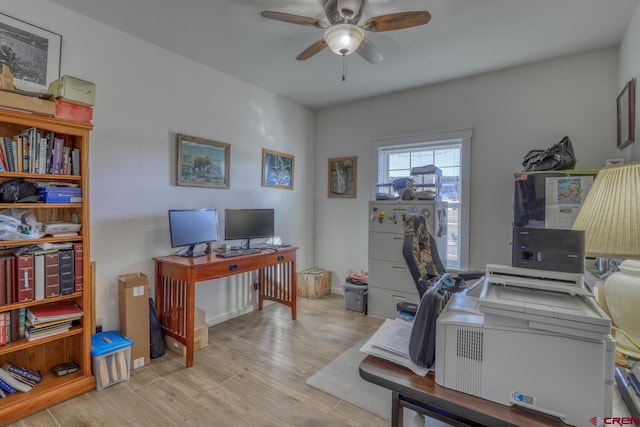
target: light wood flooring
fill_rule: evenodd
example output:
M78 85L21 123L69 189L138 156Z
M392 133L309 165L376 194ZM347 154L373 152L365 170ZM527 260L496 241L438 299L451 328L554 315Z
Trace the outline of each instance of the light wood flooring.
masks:
M375 331L383 321L356 312L345 310L342 296L332 294L316 300L298 298L298 319L292 322L289 309L278 304L269 305L262 311L255 311L209 328L209 346L195 353L194 368L184 368L184 358L168 351L160 358L152 359L150 365L132 371L129 380L104 389L83 394L14 423L11 427L68 426L264 426L354 426L388 426L388 421L306 384L305 380L365 336Z

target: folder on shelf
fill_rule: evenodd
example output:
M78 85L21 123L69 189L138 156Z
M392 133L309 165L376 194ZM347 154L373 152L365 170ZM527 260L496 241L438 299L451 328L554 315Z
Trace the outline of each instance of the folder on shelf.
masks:
M75 319L83 316L83 311L77 305L70 301L62 301L34 306L28 308L26 315L32 325L59 320Z

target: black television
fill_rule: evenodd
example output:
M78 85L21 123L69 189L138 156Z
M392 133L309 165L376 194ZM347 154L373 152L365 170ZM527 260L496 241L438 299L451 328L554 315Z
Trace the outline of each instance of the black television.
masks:
M274 209L225 209L225 241L238 240L247 240L246 248L250 248L250 240L256 238L272 238L274 235Z
M171 247L188 247L187 251L179 251L177 255L187 256L191 257L205 255L211 252L210 243L218 240L218 218L216 209L179 209L168 211L170 229ZM194 249L196 245L206 243L207 247L204 252L196 253Z

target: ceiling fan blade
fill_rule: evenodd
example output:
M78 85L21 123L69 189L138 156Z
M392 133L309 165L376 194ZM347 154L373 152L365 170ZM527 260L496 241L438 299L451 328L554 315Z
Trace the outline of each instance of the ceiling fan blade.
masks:
M327 47L327 44L323 38L314 43L302 52L295 58L299 61L308 59L321 51Z
M395 13L373 17L367 20L361 27L365 30L375 32L379 32L388 31L412 27L427 24L431 18L431 14L427 11L415 11L413 12L403 12Z
M370 63L374 64L381 61L383 57L381 53L377 47L368 39L365 37L356 51L360 56Z
M318 28L325 29L330 26L328 22L322 20L296 15L278 12L270 11L262 11L260 16L270 19L301 25Z

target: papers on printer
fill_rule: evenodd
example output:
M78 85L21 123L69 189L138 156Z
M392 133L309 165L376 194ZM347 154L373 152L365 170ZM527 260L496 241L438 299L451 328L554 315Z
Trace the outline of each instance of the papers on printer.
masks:
M408 347L413 323L399 319L387 319L373 335L360 349L360 351L369 354L385 359L405 367L413 371L417 375L424 376L428 373L429 369L418 366L410 360Z

